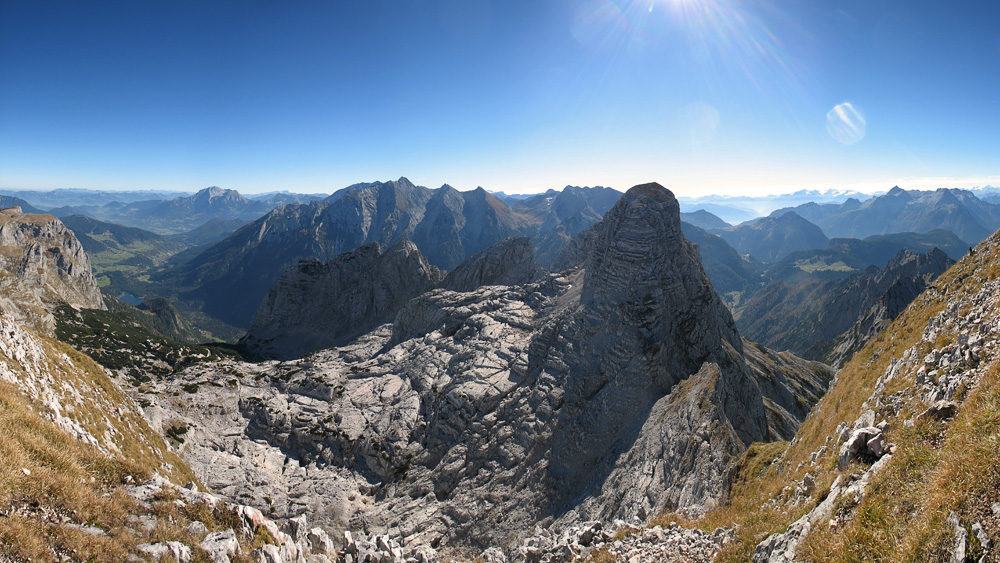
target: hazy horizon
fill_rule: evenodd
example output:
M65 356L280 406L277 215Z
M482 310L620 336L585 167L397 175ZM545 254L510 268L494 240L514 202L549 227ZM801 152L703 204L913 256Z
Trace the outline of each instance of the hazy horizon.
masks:
M608 0L535 2L445 1L426 4L407 2L113 2L38 1L0 3L0 185L11 189L192 190L213 184L249 194L271 191L327 193L365 179L407 177L420 184L529 194L567 185L604 185L620 189L655 180L682 196L721 194L753 196L809 189L884 191L895 185L912 189L1000 184L1000 140L995 133L1000 119L1000 77L992 65L1000 55L1000 35L995 28L1000 5L978 3L844 2L773 3L766 0Z
M954 179L908 179L903 182L878 182L858 184L847 187L825 186L798 187L790 186L773 191L756 193L742 193L738 191L726 191L699 193L685 193L666 185L679 199L695 200L705 198L772 198L786 196L802 192L815 192L820 194L857 193L873 196L885 193L896 186L909 190L925 191L943 188L970 190L987 190L998 189L991 184L1000 184L1000 177L986 179L992 183L967 183L963 186ZM24 188L0 186L2 192L48 192L57 190L104 192L149 192L169 194L185 194L192 195L202 190L212 187L234 190L245 196L257 196L262 194L283 193L308 195L313 194L324 194L329 195L339 190L361 183L388 182L395 179L376 179L360 181L325 191L305 191L292 188L270 189L262 189L258 191L245 191L237 187L220 186L216 184L209 184L195 189L179 188L106 188L72 187L40 188ZM460 187L447 182L438 186L429 186L411 178L407 178L416 185L434 189L448 185L460 191L469 191L482 187L492 193L503 193L507 195L531 195L544 193L552 189L560 190L573 184L540 188L535 191L518 192L495 189L485 186ZM613 188L623 193L633 186L605 186L600 187ZM596 187L600 184L574 185L580 187Z

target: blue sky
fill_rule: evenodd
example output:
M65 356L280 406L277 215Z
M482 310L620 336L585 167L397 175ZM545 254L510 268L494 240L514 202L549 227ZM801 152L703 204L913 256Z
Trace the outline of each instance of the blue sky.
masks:
M970 187L1000 180L1000 2L662 0L385 2L363 0L196 2L63 2L0 0L0 187L30 189L70 188L195 190L214 184L248 193L276 190L328 193L351 183L407 177L422 185L529 192L567 185L604 185L624 189L644 181L659 181L679 195L772 193L807 188Z

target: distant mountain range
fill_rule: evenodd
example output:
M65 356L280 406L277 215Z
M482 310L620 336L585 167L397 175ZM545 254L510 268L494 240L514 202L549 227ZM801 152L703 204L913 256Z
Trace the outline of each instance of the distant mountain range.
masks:
M149 200L126 203L116 201L99 206L61 207L51 209L49 213L61 217L77 214L89 216L103 221L139 227L162 234L173 234L190 231L213 219L228 221L238 220L246 222L260 217L280 205L309 201L310 196L294 196L287 194L278 194L265 199L249 199L235 191L212 186L199 191L193 195L165 200Z
M44 212L22 199L17 197L4 195L0 195L0 209L15 207L20 207L23 213L40 214Z
M546 265L574 234L597 222L622 194L611 189L568 187L561 192L554 191L519 201L513 208L481 188L463 193L447 185L434 189L417 186L404 177L396 181L357 184L338 191L321 201L283 206L254 221L187 262L164 269L153 277L154 281L178 288L180 297L191 302L210 315L238 327L248 327L260 301L286 268L299 259L314 257L325 263L339 254L376 241L384 249L403 239L411 240L430 264L448 271L472 255L508 237L528 236L545 242L539 247L546 252L541 262Z
M682 214L683 220L724 238L741 254L749 254L762 263L775 263L796 250L823 250L836 239L865 239L870 242L889 242L893 253L902 246L929 243L938 246L954 259L961 257L971 244L975 244L1000 227L1000 205L981 200L971 191L941 189L931 192L907 191L897 187L885 194L863 202L853 198L838 204L806 203L793 208L776 209L770 215L730 226L718 216L703 209ZM891 254L874 261L865 259L868 263L883 264ZM914 235L929 235L919 242Z
M114 202L132 203L140 201L167 200L179 197L191 196L191 192L175 191L145 190L130 190L114 191L79 189L57 189L47 191L25 190L0 190L0 194L17 197L30 202L37 207L47 210L60 207L81 206L100 206Z
M810 202L821 203L841 203L851 198L863 201L874 196L850 190L832 190L800 190L792 193L762 196L737 196L711 195L695 197L678 197L682 212L688 213L703 209L723 219L728 223L740 223L766 215L777 209L792 207Z
M863 202L853 198L839 204L806 203L792 208L780 209L770 215L777 216L793 211L819 226L828 236L860 238L876 235L908 231L922 233L937 229L948 230L969 243L976 244L1000 228L1000 205L982 200L971 191L954 189L940 189L933 191L909 191L895 187L886 194Z
M404 238L414 243L428 263L447 272L472 255L507 237L530 237L538 266L553 269L557 257L575 236L597 223L622 195L611 188L571 186L534 195L500 198L481 188L463 193L447 185L431 190L402 178L393 182L365 182L346 187L323 199L281 192L245 197L235 191L212 187L191 195L171 199L105 203L89 212L116 216L117 221L65 217L90 252L102 284L113 297L130 292L138 298L167 297L185 314L226 323L227 340L248 327L262 298L286 269L300 259L316 259L322 263L374 241L386 249ZM909 192L897 188L863 202L853 198L839 203L807 203L733 226L704 208L681 214L686 236L698 245L706 272L728 305L738 313L763 286L777 280L790 285L842 279L873 266L881 267L902 248L922 254L937 246L953 259L961 258L970 244L951 230L979 235L1000 219L1000 206L981 200L974 193L955 190ZM833 232L868 232L861 227L877 218L884 232L906 224L922 232L891 232L852 238L826 238ZM141 237L114 224L141 224L145 233ZM27 201L1 195L11 204L30 205ZM786 197L789 201L812 194L802 192ZM148 230L174 233L164 238Z
M853 198L861 202L886 195L886 192L865 193L849 190L829 189L831 190L800 190L792 193L757 196L710 195L694 197L678 197L682 212L689 213L700 209L710 212L732 224L743 222L769 214L776 210L794 208L808 203L841 205ZM989 203L1000 203L1000 188L987 185L967 190L954 190L967 192ZM816 222L805 213L799 213L811 221ZM926 193L911 189L910 193ZM839 236L828 232L827 236Z
M752 297L741 310L737 323L741 331L757 341L779 350L789 350L805 358L825 361L837 367L848 359L891 321L935 279L956 262L936 247L925 254L918 254L902 248L883 268L873 266L842 279L826 280L814 278L792 285L780 279L773 280Z
M298 194L283 192L261 194L248 198L235 191L212 186L192 195L175 192L104 192L85 190L58 190L47 192L20 191L8 196L0 196L0 206L28 205L32 213L47 213L60 218L76 215L83 215L109 223L138 227L161 234L176 234L190 231L213 219L247 222L260 217L279 205L304 203L325 198L326 194Z

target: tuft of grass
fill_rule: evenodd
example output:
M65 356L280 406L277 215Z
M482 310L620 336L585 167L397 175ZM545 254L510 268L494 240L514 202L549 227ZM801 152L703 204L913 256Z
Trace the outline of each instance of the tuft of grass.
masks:
M603 547L599 549L591 552L587 560L591 563L614 563L616 560L615 556L610 553L608 549Z

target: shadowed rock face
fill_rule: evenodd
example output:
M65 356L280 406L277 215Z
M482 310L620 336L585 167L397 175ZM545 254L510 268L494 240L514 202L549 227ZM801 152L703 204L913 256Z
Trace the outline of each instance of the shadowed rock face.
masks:
M241 342L244 347L257 355L280 358L293 358L318 349L344 344L383 323L391 320L406 301L434 287L442 278L438 269L428 264L412 242L402 240L383 253L377 243L367 244L354 251L343 254L325 264L316 259L301 260L287 270L261 303L250 331Z
M483 285L469 292L433 289L405 303L393 324L365 334L343 348L323 350L292 364L194 365L174 380L156 382L165 398L154 407L191 424L184 450L188 462L226 494L288 498L272 507L279 514L321 506L333 524L353 529L386 530L412 544L514 545L537 523L550 519L560 526L587 519L646 518L665 509L706 510L722 497L732 464L752 441L788 437L833 374L824 366L752 347L740 339L731 317L706 278L697 252L681 233L677 202L669 191L650 183L626 192L580 248L585 267L540 276L520 286ZM233 371L244 373L238 389L225 385L202 385L189 402L168 401L176 386L227 379ZM237 458L225 452L253 452Z
M566 366L565 402L558 416L549 470L569 484L567 498L583 493L598 496L591 504L601 517L612 517L612 508L627 493L619 489L587 491L585 484L618 479L638 484L627 474L632 466L660 467L669 477L641 488L662 506L639 505L641 512L665 506L691 506L705 503L722 489L727 464L719 462L754 440L766 439L768 426L760 393L743 367L742 345L730 313L712 289L695 249L681 233L678 204L670 192L655 183L632 187L607 214L589 251L579 305L561 335L574 344L558 352ZM701 442L698 419L718 421L727 431L705 442L704 457L683 459L683 452ZM697 466L696 477L679 468ZM661 422L648 423L651 415Z
M831 317L837 317L838 312L845 310L855 313L855 322L845 331L830 342L821 342L810 351L819 357L823 351L825 360L838 367L846 363L853 355L893 322L898 315L939 276L955 263L942 251L936 248L925 254L902 250L886 264L885 268L872 275L863 276L852 289L850 303L845 305L839 302L848 301L848 292L834 302L834 306L825 311ZM839 323L834 326L844 326L840 318L824 319L821 314L820 322Z
M325 264L316 259L302 260L290 267L262 301L253 325L240 344L252 355L268 358L291 359L331 346L342 345L383 323L391 321L408 300L437 286L456 291L471 291L483 285L514 285L526 283L536 274L530 239L523 237L506 239L472 256L443 279L437 268L428 264L414 244L406 240L400 241L383 254L375 242L351 252L345 253Z
M535 265L531 241L526 237L508 238L474 255L451 271L442 283L442 287L454 291L471 291L483 285L515 285L529 282L535 273Z
M731 314L715 293L702 267L699 252L684 236L680 224L678 203L671 193L657 184L646 184L631 188L605 217L604 226L594 242L585 266L586 274L580 303L600 316L632 325L648 325L647 334L659 341L690 345L667 367L695 371L723 341L739 352L741 345Z
M104 308L102 296L92 271L89 259L74 234L53 216L22 213L19 207L0 210L0 309L25 324L50 336L54 329L54 321L49 310L63 302L77 308Z

